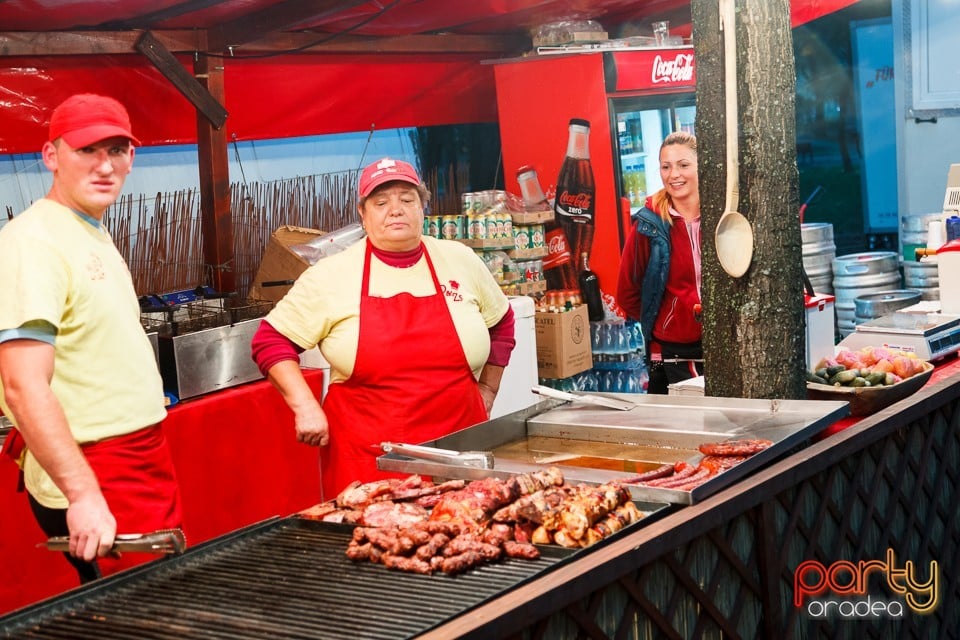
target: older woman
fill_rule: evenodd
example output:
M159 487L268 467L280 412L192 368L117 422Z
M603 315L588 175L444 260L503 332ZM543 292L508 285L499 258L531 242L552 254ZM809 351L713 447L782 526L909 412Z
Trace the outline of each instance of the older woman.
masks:
M329 500L353 480L367 481L388 475L375 469L381 441L426 442L487 419L514 344L512 307L480 258L463 244L422 236L424 207L430 196L413 167L406 162L384 158L364 168L359 181L359 214L368 238L309 267L262 323L252 342L253 358L293 411L298 441L321 447L324 496ZM331 381L322 407L302 377L296 353L317 346L331 366Z

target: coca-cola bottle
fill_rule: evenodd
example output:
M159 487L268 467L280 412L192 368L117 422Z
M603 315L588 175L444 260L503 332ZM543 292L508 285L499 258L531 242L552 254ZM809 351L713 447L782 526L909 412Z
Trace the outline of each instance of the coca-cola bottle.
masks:
M589 321L600 321L604 319L605 315L598 278L596 274L589 269L588 254L585 252L581 254L581 270L579 274L579 284L581 295L587 306Z
M569 121L569 135L566 155L563 161L557 183L554 211L557 221L566 234L573 255L578 256L591 251L594 229L595 201L595 186L592 168L589 157L589 136L590 124L588 120L574 118Z
M576 271L566 234L554 219L546 222L544 226L545 234L544 242L549 252L543 263L544 274L548 289L555 290L573 289L577 287ZM517 177L525 207L529 211L541 211L550 209L550 205L540 185L536 171L532 167L525 165L517 169Z

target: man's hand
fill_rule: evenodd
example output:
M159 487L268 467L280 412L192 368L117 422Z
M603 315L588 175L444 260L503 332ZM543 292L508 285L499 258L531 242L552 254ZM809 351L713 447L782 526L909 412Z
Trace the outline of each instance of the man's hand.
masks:
M102 495L98 492L93 495L83 497L70 503L67 512L67 523L70 534L69 546L71 555L89 562L108 554L114 543L116 535L116 521Z

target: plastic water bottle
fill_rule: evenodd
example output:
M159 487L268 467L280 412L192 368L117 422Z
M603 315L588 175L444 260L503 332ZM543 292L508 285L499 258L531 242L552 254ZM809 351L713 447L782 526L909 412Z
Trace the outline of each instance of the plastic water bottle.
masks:
M946 236L947 242L960 238L960 216L951 216L945 220L946 228Z

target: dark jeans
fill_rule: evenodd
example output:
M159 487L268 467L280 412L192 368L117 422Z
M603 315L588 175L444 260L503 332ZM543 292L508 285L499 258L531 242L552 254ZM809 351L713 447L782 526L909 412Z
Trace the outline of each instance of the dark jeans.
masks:
M663 342L658 341L661 351L663 362L649 362L649 372L648 393L666 395L668 391L668 385L692 378L699 375L703 375L703 355L701 342L687 344Z
M69 536L69 531L66 520L66 509L51 509L40 504L28 493L29 502L36 520L48 537L63 536ZM90 563L74 557L65 551L64 556L76 570L79 576L81 584L88 583L101 577L101 572L96 562Z

